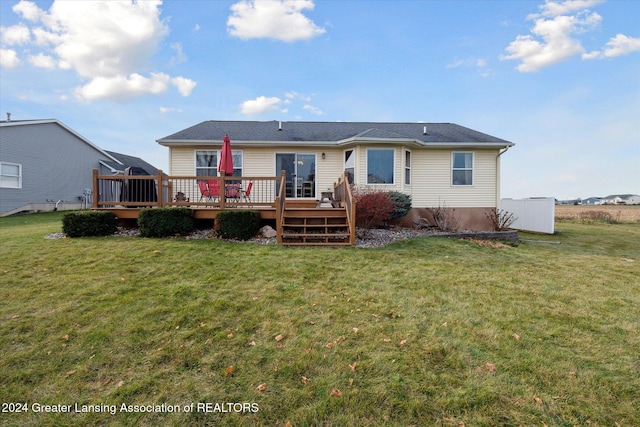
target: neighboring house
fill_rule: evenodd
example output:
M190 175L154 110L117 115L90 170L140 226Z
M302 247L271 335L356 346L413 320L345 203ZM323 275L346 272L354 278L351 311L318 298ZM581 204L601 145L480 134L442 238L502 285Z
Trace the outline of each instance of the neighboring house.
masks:
M629 205L640 204L640 196L636 195L628 194L623 194L619 195L610 195L606 197L602 198L602 204L613 204L618 205L625 204Z
M122 154L106 150L104 151L116 160L114 161L101 160L99 172L100 175L118 174L124 174L126 169L129 167L134 167L142 169L149 175L155 175L159 172L157 168L143 160L137 157Z
M598 197L589 197L591 198L583 199L582 201L582 205L598 205L602 204L602 199Z
M92 178L92 169L101 169L100 173L113 174L113 170L126 168L126 164L120 160L122 155L106 152L56 119L42 120L14 120L0 121L0 217L25 211L44 211L58 209L79 209L91 206Z
M488 223L484 213L497 207L500 202L500 156L514 143L454 124L444 123L313 122L206 121L156 141L169 149L170 175L215 176L223 138L227 133L231 140L235 168L234 176L273 176L285 171L287 183L287 198L318 199L322 191L333 189L333 183L347 172L351 182L357 186L399 191L411 196L414 209L407 221L415 221L420 216L426 216L426 208L439 207L454 208L462 229L485 229Z

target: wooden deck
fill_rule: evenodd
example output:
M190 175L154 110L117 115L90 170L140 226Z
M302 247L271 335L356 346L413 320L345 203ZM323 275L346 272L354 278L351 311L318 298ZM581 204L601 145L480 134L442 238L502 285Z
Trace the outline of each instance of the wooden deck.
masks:
M277 242L287 245L355 245L355 206L347 181L342 176L334 186L336 203L328 209L321 207L317 200L288 198L284 171L278 177L196 176L168 176L159 171L157 175L148 176L98 175L98 169L93 170L93 210L110 210L121 220L137 220L140 210L161 207L186 207L192 210L195 219L214 219L219 212L230 210L257 210L263 219L276 220Z

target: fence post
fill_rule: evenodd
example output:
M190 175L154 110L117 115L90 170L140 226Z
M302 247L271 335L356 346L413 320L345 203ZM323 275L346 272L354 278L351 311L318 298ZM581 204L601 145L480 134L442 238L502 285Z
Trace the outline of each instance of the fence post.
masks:
M92 201L93 199L92 208L97 210L98 206L99 191L98 180L98 169L94 168L92 171L92 188L93 194Z
M156 190L158 194L157 195L157 202L159 207L163 207L164 203L163 202L163 173L161 169L158 169L157 174L157 183Z
M226 204L226 172L221 170L220 174L221 180L220 178L219 194L220 208L221 210L225 210Z

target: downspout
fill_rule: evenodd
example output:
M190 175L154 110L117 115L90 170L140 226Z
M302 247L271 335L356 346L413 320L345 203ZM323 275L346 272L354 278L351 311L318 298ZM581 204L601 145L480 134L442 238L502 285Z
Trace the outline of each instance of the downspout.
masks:
M499 153L496 157L496 209L500 208L501 203L500 196L501 191L500 190L500 179L501 175L500 166L500 157L509 150L510 146L507 146L501 151Z

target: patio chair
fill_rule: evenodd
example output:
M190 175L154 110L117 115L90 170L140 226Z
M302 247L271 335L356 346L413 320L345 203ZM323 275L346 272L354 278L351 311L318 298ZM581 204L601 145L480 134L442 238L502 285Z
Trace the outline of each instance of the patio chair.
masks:
M207 185L211 199L218 199L220 195L220 181L216 179L212 180L207 180Z
M219 197L219 180L208 180L206 181L199 181L197 182L201 195L199 202L204 198L208 199L210 202Z
M237 201L240 201L242 195L241 192L241 184L237 183L230 183L232 184L227 184L225 188L225 195L226 199L233 199Z
M197 182L201 195L199 201L202 201L204 197L212 201L212 197L206 181L199 181Z
M246 189L247 190L241 189L239 190L241 194L245 201L246 202L251 203L251 201L250 196L253 184L253 181L250 181Z

